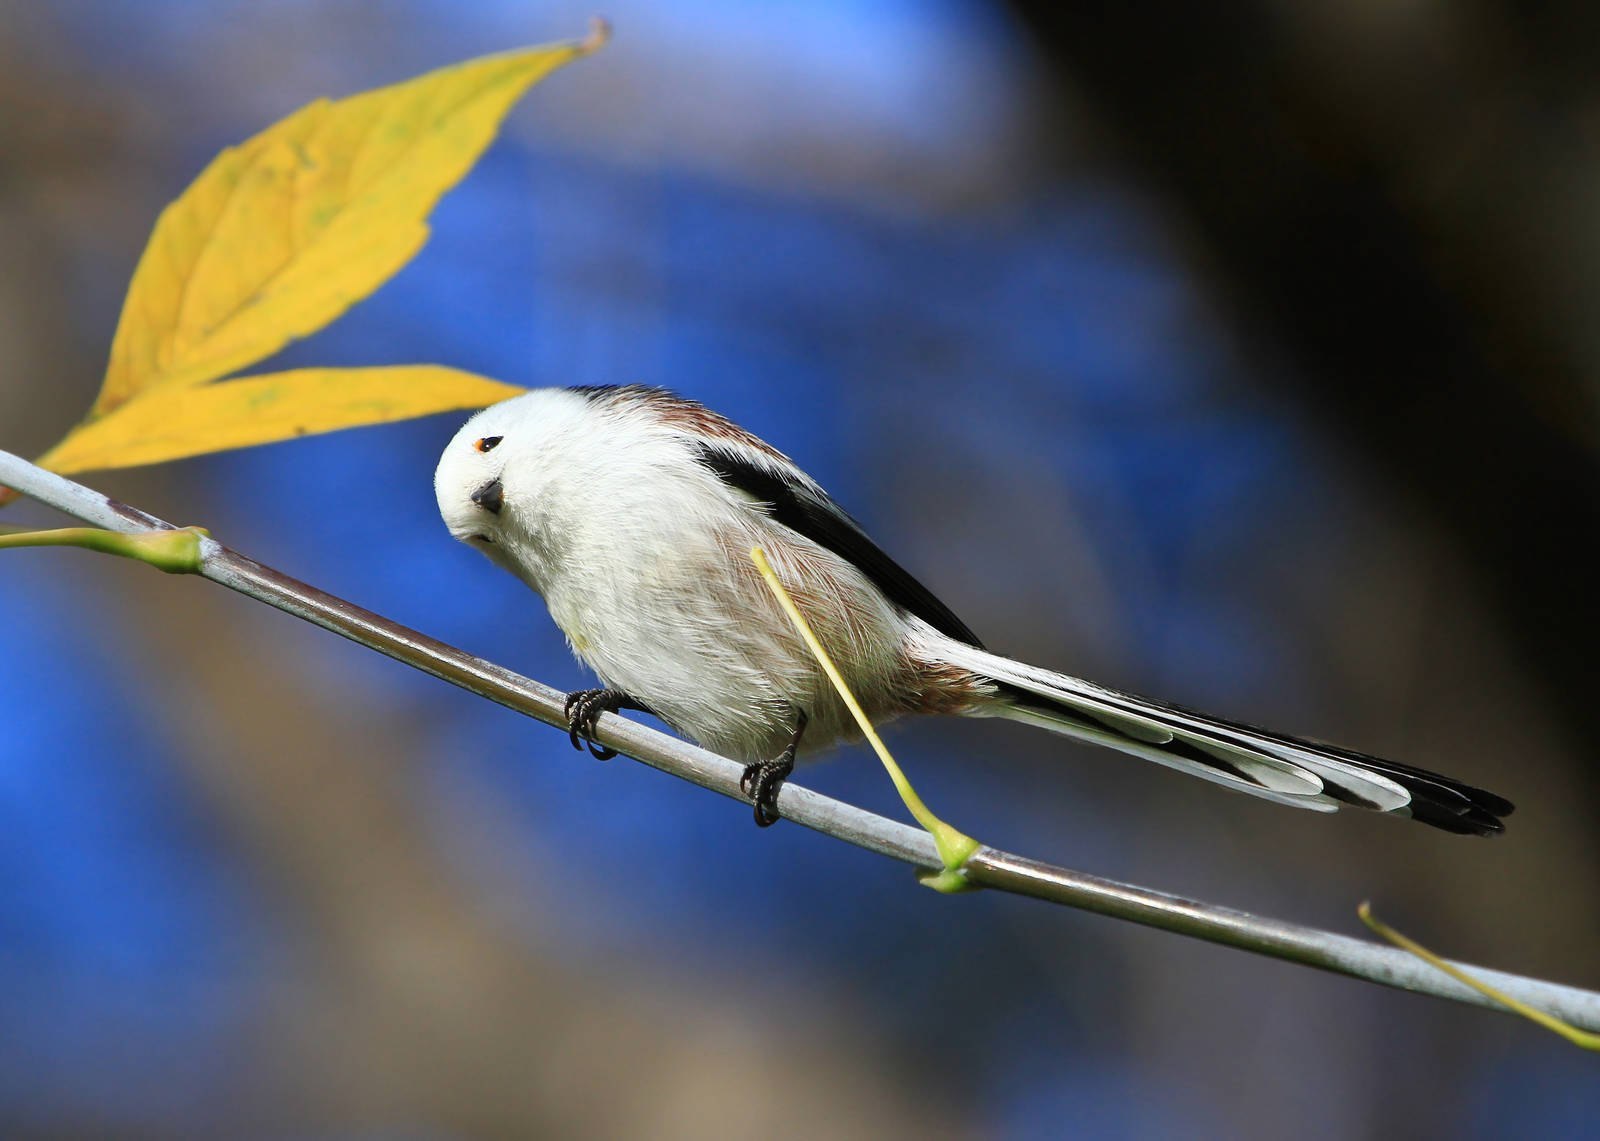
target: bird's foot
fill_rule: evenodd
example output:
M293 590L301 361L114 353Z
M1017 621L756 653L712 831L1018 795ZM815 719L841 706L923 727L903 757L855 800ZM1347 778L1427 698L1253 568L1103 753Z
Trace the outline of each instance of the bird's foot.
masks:
M808 721L805 711L797 711L795 728L787 745L777 758L747 765L741 777L740 789L754 804L754 818L758 827L767 827L777 822L780 817L776 805L776 797L783 783L794 770L797 750Z
M740 784L741 791L753 802L755 823L760 827L767 827L777 822L780 817L776 807L777 793L794 768L793 752L787 750L776 759L752 763L745 768Z
M618 755L616 750L598 744L593 739L597 719L602 712L616 712L623 708L642 708L639 704L621 691L607 688L573 691L566 696L564 709L569 726L569 738L574 748L580 751L587 747L592 756L600 760L608 760Z

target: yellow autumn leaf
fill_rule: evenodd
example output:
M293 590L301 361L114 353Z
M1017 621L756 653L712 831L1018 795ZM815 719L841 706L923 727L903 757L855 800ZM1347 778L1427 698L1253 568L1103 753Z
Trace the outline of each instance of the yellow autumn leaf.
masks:
M307 106L241 145L224 151L161 216L134 275L114 339L104 384L90 415L91 422L112 413L138 394L158 387L202 385L261 360L293 340L317 331L379 287L417 252L428 237L427 216L440 197L468 172L495 136L510 107L533 84L566 62L593 51L605 40L602 26L588 40L538 47L467 61L393 86Z
M39 461L40 465L64 474L94 469L136 466L358 426L398 421L439 412L481 407L517 395L523 389L456 369L431 365L310 369L258 375L197 388L162 387L140 395L110 415L80 427Z
M86 419L38 462L61 472L130 466L491 403L521 390L456 370L431 366L354 369L310 369L212 384L328 324L387 280L417 252L428 237L427 217L439 198L464 177L494 138L508 110L526 90L556 68L603 46L610 32L597 20L588 39L469 60L399 84L334 101L318 100L215 159L161 216L135 272L116 332L102 389ZM0 507L16 494L0 486Z

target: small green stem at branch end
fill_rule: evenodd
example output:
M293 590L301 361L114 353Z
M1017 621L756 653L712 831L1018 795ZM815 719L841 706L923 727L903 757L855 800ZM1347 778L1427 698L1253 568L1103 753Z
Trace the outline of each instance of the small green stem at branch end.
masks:
M201 539L210 536L204 528L190 527L174 530L152 530L133 533L123 533L96 528L79 527L39 531L0 529L0 549L54 546L71 546L138 560L169 574L197 573L201 565Z

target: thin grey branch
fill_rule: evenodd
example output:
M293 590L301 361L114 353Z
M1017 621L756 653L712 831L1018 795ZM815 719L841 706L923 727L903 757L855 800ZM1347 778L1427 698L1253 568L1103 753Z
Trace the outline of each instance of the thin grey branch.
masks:
M1495 1009L1503 1008L1403 951L1367 941L1195 901L1046 864L984 846L963 867L968 880L981 886L1063 904L1393 987ZM457 649L289 577L210 540L203 541L201 576L323 627L413 667L541 721L564 728L563 693ZM942 866L929 834L790 783L782 788L776 804L785 818L852 844L931 871ZM729 797L744 800L738 788L743 765L614 715L604 714L598 724L596 739L653 767ZM110 530L170 529L172 525L0 450L0 482L80 520ZM1457 963L1488 984L1583 1029L1600 1032L1600 993Z

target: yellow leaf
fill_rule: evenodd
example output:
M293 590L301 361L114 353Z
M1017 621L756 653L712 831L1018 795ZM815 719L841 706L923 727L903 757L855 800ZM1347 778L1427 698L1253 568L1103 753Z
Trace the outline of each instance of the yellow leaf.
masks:
M306 369L242 378L199 388L159 387L135 397L111 415L79 427L38 463L62 474L111 467L130 467L364 425L391 422L447 411L481 407L517 395L523 389L466 372L441 366L419 365L344 369Z
M508 110L527 89L562 64L596 49L605 40L602 26L586 41L550 45L472 60L400 84L334 101L318 100L237 147L226 149L161 216L134 275L114 339L104 385L90 415L91 424L152 388L203 385L254 363L326 325L393 276L428 238L427 216L440 197L465 176L495 136ZM98 465L122 463L108 454ZM75 453L70 437L59 450Z

